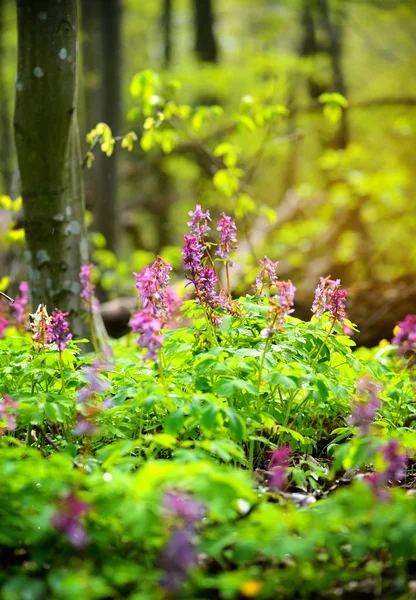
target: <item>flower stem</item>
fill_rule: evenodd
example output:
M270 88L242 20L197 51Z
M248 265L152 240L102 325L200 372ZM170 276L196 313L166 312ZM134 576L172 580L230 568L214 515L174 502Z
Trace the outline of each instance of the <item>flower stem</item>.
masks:
M259 372L259 389L262 383L262 373L264 365L266 355L268 348L269 343L271 336L271 335L266 338L266 340L261 360ZM273 320L271 327L272 331L275 326L277 318L278 318L278 314L276 313Z
M60 350L59 355L59 363L61 379L62 386L61 389L61 393L63 393L65 389L65 383L63 369L62 353Z
M334 319L328 332L323 341L313 362L312 366L315 367L317 363L321 352L329 337L333 331L336 321L336 319Z
M98 354L99 350L96 336L93 318L93 313L91 301L89 303L89 318L91 337L91 341L94 349L97 354Z
M229 264L227 260L225 267L226 271L227 289L228 295L231 301L231 288L230 281L229 268Z

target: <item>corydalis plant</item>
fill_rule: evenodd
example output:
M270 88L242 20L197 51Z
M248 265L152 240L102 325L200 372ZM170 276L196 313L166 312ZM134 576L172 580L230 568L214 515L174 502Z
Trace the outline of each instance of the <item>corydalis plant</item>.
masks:
M79 277L81 285L81 291L80 295L83 305L87 309L90 328L91 336L91 341L96 352L98 352L98 347L93 318L93 312L98 311L99 305L97 298L95 296L95 286L92 281L92 274L93 264L88 264L86 265L82 265L80 270Z
M12 400L12 399L8 394L4 394L2 399L0 402L0 435L1 435L8 431L14 431L16 428L16 420L18 409L18 404Z
M55 343L59 352L59 362L62 386L63 391L65 387L65 383L63 369L62 353L68 346L69 342L72 338L72 335L69 330L69 324L66 318L69 313L60 311L59 309L55 309L50 318L47 328L47 339L48 343Z
M219 242L218 249L215 253L225 264L228 296L231 298L231 289L229 271L229 267L234 266L230 258L230 254L237 249L236 225L232 217L228 216L223 212L221 214L221 218L218 222L217 230L219 233Z
M326 278L322 277L315 291L315 298L311 309L314 315L319 319L325 313L329 313L334 323L337 321L344 325L347 317L345 309L346 304L347 290L340 288L340 279L332 280L328 275Z

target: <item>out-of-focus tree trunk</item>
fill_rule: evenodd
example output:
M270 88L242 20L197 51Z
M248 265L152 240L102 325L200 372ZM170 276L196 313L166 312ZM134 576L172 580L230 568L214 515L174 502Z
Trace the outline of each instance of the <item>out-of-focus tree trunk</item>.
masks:
M43 302L51 311L56 307L70 312L71 328L75 338L89 335L86 324L82 317L79 276L80 266L88 262L88 249L84 221L84 203L76 107L77 39L77 0L17 0L18 20L18 64L14 126L16 146L21 179L25 225L26 253L32 308Z
M101 0L100 4L101 12L101 47L102 85L100 92L102 103L100 111L101 115L100 121L103 121L109 125L115 135L120 134L121 87L121 0ZM117 175L118 169L117 152L116 150L110 158L99 152L94 166L97 170L97 193L94 199L94 228L105 236L108 248L115 253L117 245L117 234L119 229Z
M212 0L193 0L194 8L195 40L195 53L200 61L214 63L218 61L218 48L215 36L214 29L215 20Z
M331 12L329 7L328 0L320 0L320 5L323 25L326 32L329 44L329 53L332 67L333 85L333 90L347 97L347 89L342 66L342 45L343 27L336 25L334 16ZM334 146L339 149L344 149L348 146L349 140L349 136L348 115L347 111L343 110L339 129L334 140ZM339 10L343 10L341 7Z
M172 58L172 0L163 0L162 20L163 44L164 68L167 69L170 67Z
M11 194L11 185L13 174L13 150L10 106L8 100L7 87L5 73L6 64L5 49L4 15L5 11L5 0L0 0L0 100L0 170L2 182L0 180L0 192L2 187L4 193Z
M85 135L102 119L101 108L101 89L102 53L100 17L100 0L82 0L81 5L82 40L82 63L81 86L83 106L80 121L81 139L85 141ZM98 187L99 173L95 164L92 169L86 169L84 173L85 181L85 197L87 208L93 210L94 201L98 195Z

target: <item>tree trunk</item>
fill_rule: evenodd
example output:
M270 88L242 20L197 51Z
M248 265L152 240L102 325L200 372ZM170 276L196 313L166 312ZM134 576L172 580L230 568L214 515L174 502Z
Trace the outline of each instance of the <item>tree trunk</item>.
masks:
M168 70L171 64L172 54L172 0L163 0L162 22L163 38L163 46L164 68Z
M14 127L18 161L20 172L25 224L26 253L32 308L43 302L50 311L57 307L70 313L71 328L75 338L88 335L88 329L82 317L79 276L80 266L88 262L88 249L84 221L84 200L80 159L76 104L77 45L77 0L17 0L18 18L18 65Z
M13 174L13 150L11 124L10 104L9 102L7 86L5 78L5 61L6 63L5 50L4 13L5 4L4 0L0 0L0 97L2 100L0 104L0 174L1 172L0 190L9 195L11 192L11 186Z
M195 52L199 60L206 62L216 63L218 60L218 50L214 32L214 21L215 23L212 0L193 0L194 4L195 41Z
M101 0L101 23L102 33L101 37L102 75L102 84L101 95L102 99L101 120L108 124L112 130L114 135L120 135L120 123L121 101L120 93L121 85L120 51L121 23L121 7L120 0ZM117 151L109 158L102 153L98 153L95 167L98 172L98 178L97 195L94 199L94 229L105 235L108 249L115 252L117 244L118 218L117 177L118 168Z

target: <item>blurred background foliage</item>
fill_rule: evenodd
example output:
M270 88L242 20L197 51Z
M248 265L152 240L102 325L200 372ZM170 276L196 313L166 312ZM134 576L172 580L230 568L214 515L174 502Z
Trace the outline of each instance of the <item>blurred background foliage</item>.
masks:
M85 169L86 195L94 259L99 265L103 299L132 293L131 270L138 270L160 253L180 271L180 251L187 214L198 203L210 209L214 219L222 211L237 214L240 248L233 283L236 294L248 292L258 261L264 254L280 262L282 278L290 277L300 291L300 305L315 286L320 275L338 277L353 291L363 285L366 292L358 296L368 309L360 319L374 313L375 295L394 321L404 316L403 297L412 304L416 255L415 167L416 85L414 66L416 51L416 3L412 0L84 0L80 1L81 57L79 104L83 152L96 155L90 169ZM20 195L13 148L12 123L16 65L16 14L13 0L0 0L0 193L15 199ZM162 94L171 95L184 112L177 123L161 124L162 139L159 144L151 140L152 125L145 121L160 111L157 85L146 101L155 108L146 111L140 75L146 69L160 73ZM18 260L22 238L18 213L5 197L0 204L1 215L2 273L18 279L22 268ZM138 139L128 153L117 141L110 157L86 141L86 134L100 122L107 123L116 139L133 131ZM192 121L188 124L187 110L192 111Z

